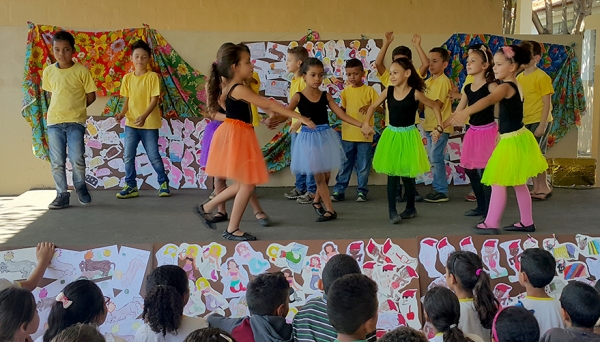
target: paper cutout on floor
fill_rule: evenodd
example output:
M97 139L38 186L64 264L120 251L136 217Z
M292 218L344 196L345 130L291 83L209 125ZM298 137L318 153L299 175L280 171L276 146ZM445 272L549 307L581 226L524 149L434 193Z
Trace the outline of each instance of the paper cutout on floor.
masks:
M184 243L179 246L178 255L179 259L184 262L183 269L186 273L189 280L196 281L196 275L194 274L194 270L198 269L197 262L198 255L200 250L200 246L195 244L191 245L186 243Z
M493 292L495 297L499 302L501 306L502 307L508 306L507 305L510 300L510 293L512 290L512 286L509 285L504 283L498 283L494 288Z
M222 282L224 290L223 291L224 298L228 299L245 295L249 278L248 274L245 269L238 264L233 257L229 257L223 265L222 263L221 270Z
M111 246L101 247L86 251L83 255L83 260L78 264L81 274L77 278L85 278L91 280L107 277L112 277L116 268L116 262L119 257L116 244Z
M174 244L166 244L159 249L155 254L157 262L158 267L165 265L178 265L178 254L179 247Z
M347 248L346 253L347 254L353 257L353 259L357 261L357 262L361 268L363 267L364 259L364 241L355 241L351 243L350 243Z
M305 264L302 271L303 285L303 290L307 293L317 293L322 291L318 287L318 283L321 279L322 269L322 265L325 265L322 262L321 256L314 254L310 256L307 256Z
M437 248L438 240L433 238L423 238L420 243L419 256L419 260L420 264L424 267L428 274L429 278L437 278L443 275L436 269L437 257Z
M484 241L481 251L482 260L486 267L486 272L489 273L491 278L495 279L507 276L509 272L504 268L500 266L500 254L498 248L499 239L489 239Z
M269 262L264 257L262 253L254 250L248 242L241 242L236 245L235 249L234 258L236 262L240 265L244 265L248 267L249 272L254 276L256 276L267 271L271 266Z
M600 237L592 237L585 235L577 234L575 238L579 251L583 256L588 257L600 257Z
M412 257L399 246L393 243L388 237L382 245L377 243L372 239L370 239L366 247L366 251L367 255L380 264L391 263L398 265L412 266L415 270L419 262L417 259Z
M407 321L403 314L399 312L399 309L397 303L390 299L388 299L380 303L378 313L377 329L388 331L393 330L400 326L407 326Z
M132 248L131 247L121 246L119 252L119 256L116 263L116 269L113 278L113 288L123 290L123 293L128 294L139 293L145 277L145 272L148 265L150 255L149 251Z
M290 306L300 306L304 305L305 301L305 295L300 286L296 281L294 275L293 271L286 267L281 270L285 277L288 282L290 288L289 299Z
M445 237L438 241L437 248L439 257L441 264L445 267L447 264L448 257L456 250L455 247L450 244L447 237Z
M229 317L236 318L241 318L250 316L250 314L245 296L239 296L241 297L231 299L229 303L229 307L231 314Z
M118 324L119 322L127 320L135 320L142 314L144 301L138 294L134 295L128 294L123 291L113 298L109 306L107 306L107 314L105 324L112 325Z
M559 300L563 290L568 284L569 283L560 276L555 276L557 277L554 277L550 284L546 286L545 290L548 295L553 298L557 300Z
M533 248L539 248L539 244L538 240L533 237L529 235L528 234L528 238L523 242L523 249L525 250Z
M418 306L417 289L409 289L404 291L400 295L400 299L399 303L400 305L399 310L400 312L406 320L407 325L417 330L421 328L421 323L419 317Z
M37 265L36 253L36 248L26 248L22 249L18 249L1 252L3 257L0 261L0 278L4 278L11 281L22 280L27 279L31 274Z
M68 254L76 253L78 256L71 260L77 260L79 255L82 254L81 252L67 251L63 249L56 248L52 259L49 266L45 272L44 277L50 279L59 279L67 277L73 280L79 274L76 269L75 266L70 263L64 261Z
M553 254L556 260L560 259L570 261L577 260L579 257L579 248L574 243L568 242L564 243L560 243L556 238L548 238L543 240L543 245L546 250Z
M579 261L571 262L567 261L560 259L562 260L557 260L557 271L560 277L561 274L563 279L568 281L570 280L574 280L578 278L586 278L590 275L588 271L587 266L584 262Z
M478 253L475 247L471 236L468 236L460 240L460 243L459 243L461 251L465 251L475 253L473 254L478 254Z
M516 240L512 240L501 243L500 246L505 252L507 260L509 266L512 270L514 274L513 275L509 275L508 280L512 283L518 282L518 274L520 271L520 264L521 256L523 252L520 245L521 243L521 238Z
M205 305L202 299L202 292L199 290L194 282L188 279L189 286L190 292L190 296L188 301L184 307L184 315L190 317L196 317L204 313L205 313L206 309Z
M415 269L410 266L402 266L395 271L392 275L390 284L391 294L392 298L397 299L401 298L402 294L406 294L406 291L401 291L415 278L419 278L418 274Z
M326 241L328 242L323 243L321 252L320 253L321 258L323 262L323 264L327 263L332 257L338 254L339 254L338 247L336 244L331 241Z
M286 267L290 268L294 273L301 273L308 250L309 247L296 242L293 242L285 246L276 243L270 244L267 248L266 253L271 263L281 268Z
M213 289L208 280L204 277L200 277L196 282L196 287L201 293L204 298L204 302L206 307L206 311L210 312L219 312L228 308L228 303L226 299L220 293Z
M593 276L594 276L597 281L600 280L600 259L590 258L586 258L586 263L588 267L589 273Z
M218 273L221 268L222 260L223 256L227 254L227 249L225 246L215 242L213 242L208 245L202 247L202 262L198 265L200 273L203 277L212 281L217 281L219 277Z

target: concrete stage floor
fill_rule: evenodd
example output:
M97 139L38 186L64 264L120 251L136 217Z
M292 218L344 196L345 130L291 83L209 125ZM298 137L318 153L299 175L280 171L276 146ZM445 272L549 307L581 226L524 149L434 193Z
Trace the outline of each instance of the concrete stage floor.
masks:
M139 198L120 200L115 198L115 191L92 191L93 205L81 207L73 193L70 208L52 211L46 208L56 194L53 190L31 190L14 199L0 202L0 243L6 246L24 246L33 245L40 241L52 241L60 245L166 242L201 242L222 240L221 234L227 223L220 223L217 231L208 230L202 225L194 207L208 196L209 191L191 190L174 191L171 198L159 198L154 191L142 191ZM463 200L469 187L450 187L451 202L437 204L417 203L418 217L392 226L388 221L385 186L372 186L368 202L358 203L354 201L355 188L348 188L346 201L333 204L339 216L337 220L321 223L315 222L316 215L310 205L302 205L283 197L283 193L289 188L258 188L257 193L265 210L272 217L273 225L266 228L260 227L254 218L250 207L246 211L241 226L242 230L251 232L263 240L346 239L379 238L407 238L426 235L470 235L470 228L476 224L478 218L463 216L463 212L476 206ZM532 203L538 233L583 233L591 235L600 235L600 190L555 189L553 197L546 201ZM507 225L519 219L514 192L509 188L509 200L502 224ZM429 187L417 187L423 196L429 191ZM405 207L401 202L398 207L400 213Z

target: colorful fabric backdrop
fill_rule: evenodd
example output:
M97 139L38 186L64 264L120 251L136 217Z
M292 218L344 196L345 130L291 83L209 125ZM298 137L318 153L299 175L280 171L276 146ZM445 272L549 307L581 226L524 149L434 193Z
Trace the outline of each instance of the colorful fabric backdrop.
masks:
M98 88L97 96L111 96L102 115L113 115L121 109L122 102L119 96L120 82L124 75L134 69L130 59L130 46L132 42L142 39L152 47L153 55L152 69L161 75L162 89L160 108L165 118L182 117L199 117L206 100L204 89L205 77L185 62L157 31L145 26L144 27L113 31L93 32L83 32L68 30L75 38L75 46L74 59L88 68ZM52 53L52 35L63 28L30 23L27 43L23 87L23 105L21 113L32 127L33 153L39 158L48 160L48 146L46 132L46 118L49 101L48 94L41 89L41 76L44 68L55 62Z
M552 97L552 114L554 118L547 145L551 147L569 132L573 128L580 125L581 116L585 114L586 105L583 87L580 75L580 67L578 59L574 52L573 47L543 43L542 48L542 58L538 67L546 72L553 80L554 93ZM494 54L503 45L519 44L521 40L486 34L470 34L456 33L443 44L451 53L451 62L446 70L452 82L457 84L460 90L467 74L465 66L468 48L471 44L482 43L488 45Z

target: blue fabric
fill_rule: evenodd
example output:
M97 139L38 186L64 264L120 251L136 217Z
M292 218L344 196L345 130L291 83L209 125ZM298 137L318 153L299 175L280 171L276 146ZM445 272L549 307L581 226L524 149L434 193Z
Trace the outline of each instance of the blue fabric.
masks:
M139 142L141 141L145 150L149 160L157 174L158 183L161 184L168 181L164 168L164 165L158 149L158 141L159 129L140 129L127 126L125 128L124 160L126 176L124 181L131 187L137 187L136 176L135 159Z
M427 144L429 149L428 154L431 166L431 171L433 175L433 189L436 191L448 195L448 187L445 164L445 150L449 137L449 133L442 133L437 142L433 144L430 132L426 132Z
M72 165L73 179L73 183L76 190L86 187L85 180L85 170L86 168L84 155L85 151L84 140L85 126L78 123L62 123L53 125L47 127L48 131L48 142L51 167L56 189L58 193L62 193L67 192L68 188L65 166L67 155Z
M296 173L295 176L296 179L295 184L296 189L302 192L308 192L312 194L316 194L316 182L314 178L314 175L310 174L309 175ZM291 145L293 148L297 133L290 133L291 137Z
M293 174L313 174L330 172L335 169L340 169L343 160L345 160L345 155L341 145L340 135L327 124L318 125L314 130L303 125L300 133L296 136L294 145L292 149L292 154L291 169Z
M372 156L372 142L352 142L342 140L342 145L346 158L336 178L336 184L332 190L341 194L344 194L350 180L353 171L356 166L357 182L358 182L357 193L363 193L366 195L368 192L368 179L371 168Z

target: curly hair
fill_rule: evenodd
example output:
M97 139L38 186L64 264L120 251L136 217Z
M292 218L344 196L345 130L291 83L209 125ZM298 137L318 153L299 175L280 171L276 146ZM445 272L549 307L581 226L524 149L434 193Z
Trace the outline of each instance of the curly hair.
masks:
M228 333L218 328L209 327L207 328L199 329L194 331L187 336L183 342L236 342L236 340Z
M410 327L403 326L396 329L388 332L379 339L377 340L380 342L394 342L398 341L409 342L428 342L427 337L421 332Z

